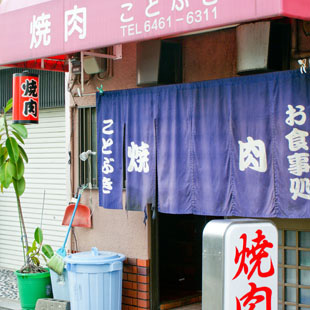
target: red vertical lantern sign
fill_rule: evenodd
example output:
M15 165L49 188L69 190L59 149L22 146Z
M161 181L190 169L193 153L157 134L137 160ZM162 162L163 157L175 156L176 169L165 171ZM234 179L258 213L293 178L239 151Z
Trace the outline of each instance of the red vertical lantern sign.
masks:
M13 74L13 110L12 117L13 123L26 124L38 124L39 120L39 77L37 74L33 74L25 71L22 73L17 73Z

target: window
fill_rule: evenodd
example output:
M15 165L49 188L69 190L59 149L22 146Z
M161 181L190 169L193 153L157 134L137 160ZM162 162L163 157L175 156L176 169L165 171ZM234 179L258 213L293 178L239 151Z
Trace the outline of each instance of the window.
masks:
M81 108L78 110L79 126L79 154L90 150L97 153L97 136L96 111L96 107L87 107L85 108ZM86 161L79 160L79 180L80 186L92 183L91 184L93 188L97 188L98 184L97 179L97 154L95 155L90 155Z
M79 154L90 150L97 153L97 128L96 107L83 107L78 109L79 127ZM79 160L79 184L80 186L88 184L91 182L92 188L98 188L97 158L97 154L95 155L89 156L89 159L85 161ZM126 167L126 155L125 139L123 139L123 168ZM123 171L123 189L127 188L126 187L126 169L124 168ZM125 137L126 129L124 125L123 137Z
M279 305L278 310L303 310L310 309L310 231L294 229L289 228L287 229L279 229Z

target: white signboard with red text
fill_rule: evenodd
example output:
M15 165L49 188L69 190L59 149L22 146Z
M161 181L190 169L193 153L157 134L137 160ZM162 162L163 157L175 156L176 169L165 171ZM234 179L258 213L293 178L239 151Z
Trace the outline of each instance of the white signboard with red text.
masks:
M203 310L278 310L278 236L276 227L269 221L245 219L239 219L237 220L215 220L208 223L204 229L203 244Z
M241 224L231 225L226 232L225 237L224 292L224 310L244 310L251 309L260 310L274 310L278 309L277 289L278 285L277 268L278 254L277 229L270 223L260 223L258 224L254 222Z

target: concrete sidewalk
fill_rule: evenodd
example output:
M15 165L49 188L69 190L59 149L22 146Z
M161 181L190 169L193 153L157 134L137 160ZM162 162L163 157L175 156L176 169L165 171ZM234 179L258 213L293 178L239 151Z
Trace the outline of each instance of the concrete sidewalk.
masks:
M17 280L15 275L13 271L11 270L4 269L0 269L0 298L6 298L14 300L18 300L18 295Z
M0 298L0 310L21 310L21 308L19 300L15 300L4 298Z
M2 269L0 269L0 310L21 310L21 308L18 297L18 292L16 276L12 270Z

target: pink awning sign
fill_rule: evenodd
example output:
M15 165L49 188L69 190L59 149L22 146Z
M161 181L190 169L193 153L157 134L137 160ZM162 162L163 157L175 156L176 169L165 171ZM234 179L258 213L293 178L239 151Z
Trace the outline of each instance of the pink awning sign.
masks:
M251 21L282 16L303 19L310 19L310 7L307 0L151 0L140 1L132 0L91 0L21 0L17 1L5 0L0 5L0 64L7 64L59 55L65 55L79 51L114 45L128 42L146 40L230 25Z

